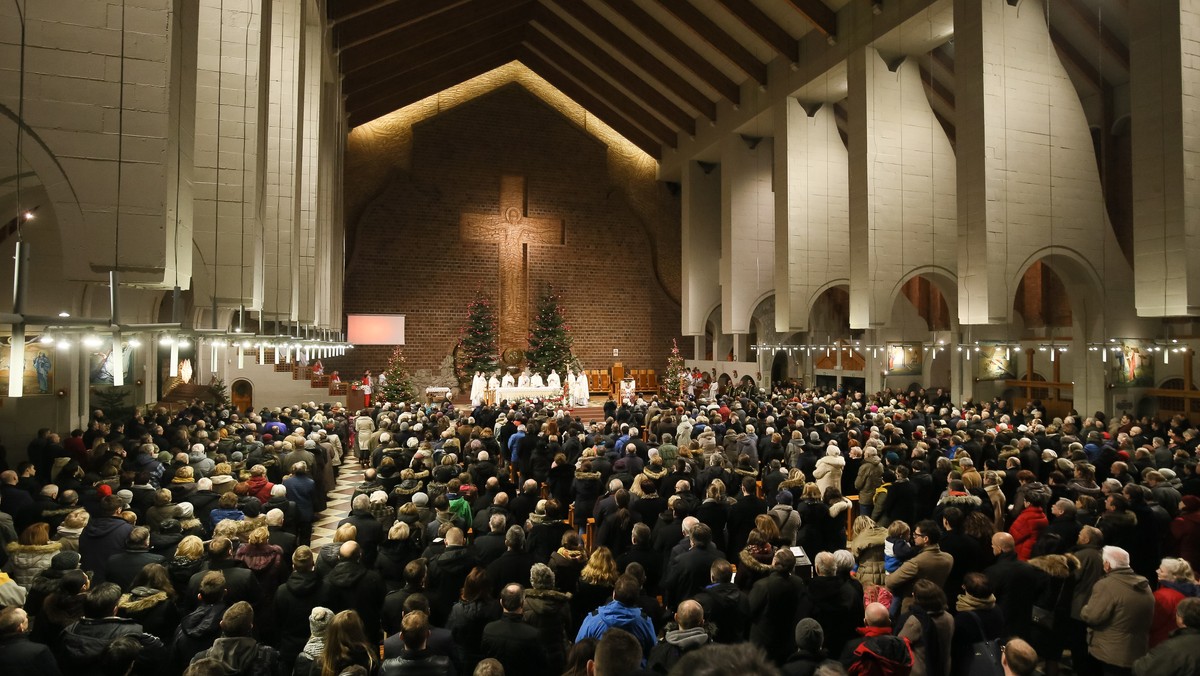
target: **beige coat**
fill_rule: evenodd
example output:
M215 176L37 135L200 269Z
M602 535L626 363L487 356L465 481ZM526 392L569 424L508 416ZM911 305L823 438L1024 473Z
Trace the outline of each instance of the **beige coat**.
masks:
M881 585L885 583L886 572L884 566L884 551L887 534L887 530L877 526L860 531L849 544L849 549L854 556L858 565L857 579L865 587L871 585Z
M1148 651L1149 631L1154 617L1155 601L1148 581L1128 568L1121 568L1109 572L1094 585L1090 598L1081 611L1081 618L1089 627L1088 636L1089 650L1093 657L1105 663L1128 668Z
M926 579L943 588L953 566L953 556L941 551L939 545L928 545L912 558L906 561L895 571L887 575L886 585L889 590L902 598L901 612L907 612L913 601L912 596L913 586L918 579Z
M813 475L823 496L828 488L835 487L840 489L842 473L846 463L842 456L821 456L817 463Z

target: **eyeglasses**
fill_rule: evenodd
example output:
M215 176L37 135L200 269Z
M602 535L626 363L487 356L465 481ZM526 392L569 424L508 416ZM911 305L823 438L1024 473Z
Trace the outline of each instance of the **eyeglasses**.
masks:
M913 536L914 538L919 537L923 537L921 538L927 537L925 534L921 533L917 532L919 533L914 533Z

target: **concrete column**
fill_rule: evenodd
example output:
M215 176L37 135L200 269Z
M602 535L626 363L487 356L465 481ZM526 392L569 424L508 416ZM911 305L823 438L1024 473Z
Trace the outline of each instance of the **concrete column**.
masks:
M890 67L872 47L854 51L848 61L849 240L857 263L850 266L850 328L878 328L889 322L895 294L900 284L913 273L933 271L953 277L953 270L947 265L955 253L955 179L954 154L942 128L934 116L921 82L917 63L909 59Z
M849 211L847 151L838 132L832 105L811 102L803 103L789 97L775 107L775 319L775 330L782 332L808 329L810 308L821 290L831 283L848 284L849 256Z
M265 267L266 271L264 309L268 315L295 322L299 315L299 253L296 227L300 212L298 190L303 104L301 83L303 27L300 4L284 0L266 0L272 4L270 34L270 73L266 152Z
M865 388L867 392L877 392L883 389L885 382L882 371L886 357L886 350L877 351L863 350L861 352L866 362L865 371ZM878 331L868 331L864 333L863 340L871 344L879 344Z
M1138 316L1200 315L1200 140L1194 132L1200 125L1200 68L1196 63L1200 50L1200 5L1186 0L1160 0L1140 6L1130 14L1130 49L1132 117L1134 249L1135 264L1135 294Z
M717 271L723 252L721 245L721 166L708 164L702 165L693 161L685 164L682 169L682 215L681 220L682 278L681 319L683 335L704 336L709 315L721 300L721 288ZM714 341L714 358L720 359L717 342Z
M742 362L749 361L748 334L740 333L734 333L732 336L732 347L734 355L734 361Z
M255 307L259 300L255 270L261 243L262 162L261 105L267 82L265 76L267 65L259 45L269 31L271 3L260 0L202 0L199 14L201 36L197 67L198 84L195 101L198 122L195 141L196 159L194 246L199 254L194 270L193 302L196 307L212 308L214 300L219 307Z
M705 351L706 341L705 335L701 334L699 335L693 336L693 359L699 360L703 360L706 355Z
M731 333L748 333L756 301L774 288L775 265L774 261L775 209L772 182L773 149L771 139L745 139L735 136L724 140L721 149L721 322L723 331Z

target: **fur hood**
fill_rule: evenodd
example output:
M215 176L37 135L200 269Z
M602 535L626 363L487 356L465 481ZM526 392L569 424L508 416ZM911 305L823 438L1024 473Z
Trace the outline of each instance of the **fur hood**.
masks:
M128 593L121 595L117 610L126 616L147 611L164 602L169 601L169 596L163 591L145 587L135 587Z
M660 466L657 471L654 468L654 464L649 464L643 470L643 474L653 480L660 480L668 474L668 470Z
M779 484L778 490L785 490L797 487L803 487L807 482L802 478L797 479L791 479L785 480Z
M837 502L829 506L830 515L833 517L839 517L851 507L852 505L851 501L843 497Z
M968 495L948 495L940 500L937 505L956 506L963 506L969 509L977 509L982 505L982 501L978 496L966 494Z
M1074 574L1080 567L1080 563L1077 558L1070 554L1059 555L1053 554L1033 558L1029 560L1029 563L1055 578L1064 579Z
M825 455L818 459L817 464L820 465L831 465L840 470L845 467L846 463L845 459L841 456L831 456Z
M530 589L525 592L526 599L531 599L544 600L548 602L568 603L572 597L572 594L554 589Z
M773 570L771 564L766 564L759 561L747 550L743 548L738 555L738 560L739 572L744 571L748 571L754 574L764 575L769 573Z
M589 471L577 470L574 475L575 479L584 481L589 480L599 480L601 477L601 473L596 471Z
M17 555L37 556L54 555L61 551L62 545L59 541L52 541L44 545L23 545L14 542L7 545L6 549L10 556Z

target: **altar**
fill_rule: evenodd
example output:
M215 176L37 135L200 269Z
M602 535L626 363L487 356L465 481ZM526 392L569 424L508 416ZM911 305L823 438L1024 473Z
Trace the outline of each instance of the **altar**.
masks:
M510 387L501 387L488 391L488 404L494 404L505 400L510 402L537 399L543 399L562 396L563 388L522 386L512 386Z

